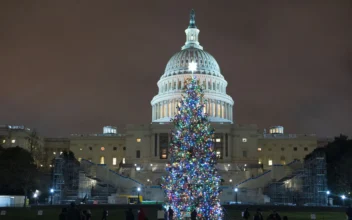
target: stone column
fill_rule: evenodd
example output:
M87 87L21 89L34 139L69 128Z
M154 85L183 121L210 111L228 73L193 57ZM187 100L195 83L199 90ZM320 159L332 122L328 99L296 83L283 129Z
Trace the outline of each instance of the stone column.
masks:
M226 145L227 143L226 142L225 133L222 133L223 150L222 154L223 152L223 157L224 159L227 158L226 153Z
M218 113L219 115L218 110L218 102L216 99L214 105L215 103L215 117L218 117Z
M158 132L157 137L157 156L155 157L159 158L160 152L159 153L160 149L159 145L160 141L160 137Z
M152 121L155 120L155 107L153 104L152 109Z

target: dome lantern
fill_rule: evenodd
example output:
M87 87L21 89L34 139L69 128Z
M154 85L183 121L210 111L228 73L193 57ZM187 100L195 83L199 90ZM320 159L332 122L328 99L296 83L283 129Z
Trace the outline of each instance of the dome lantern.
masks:
M204 48L199 44L198 40L198 36L200 31L197 28L195 24L195 13L193 9L192 10L190 16L190 22L188 27L185 31L186 35L186 40L185 44L182 48L182 50L187 49L191 47L197 48L202 50Z

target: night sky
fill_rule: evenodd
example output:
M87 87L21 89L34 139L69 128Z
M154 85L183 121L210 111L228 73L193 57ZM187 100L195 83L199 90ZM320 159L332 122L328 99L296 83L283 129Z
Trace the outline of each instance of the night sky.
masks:
M25 1L1 0L0 8L0 124L22 124L38 130L41 134L51 136L66 136L71 133L88 133L101 132L104 125L117 125L120 132L125 124L151 123L151 110L150 101L157 92L157 83L170 57L184 45L190 10L195 9L197 26L200 30L200 42L204 49L215 57L221 68L222 73L229 84L227 92L235 100L234 117L238 124L257 124L260 129L274 125L283 125L288 133L314 133L320 136L333 136L342 133L352 135L352 0L311 1L245 1L165 1L135 1L72 1Z

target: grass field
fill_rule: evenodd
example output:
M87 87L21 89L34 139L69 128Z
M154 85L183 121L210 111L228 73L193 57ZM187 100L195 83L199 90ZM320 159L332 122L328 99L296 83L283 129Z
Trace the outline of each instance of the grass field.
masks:
M54 220L58 219L59 214L61 210L61 207L48 207L42 208L37 207L33 208L18 208L0 209L1 210L6 210L7 212L6 216L0 216L0 220L18 219L19 220ZM286 212L281 212L277 209L282 218L284 215L288 216L289 220L309 220L312 213L316 213L317 220L345 220L346 218L344 212L298 212L294 211ZM126 208L116 207L109 207L107 209L109 213L108 220L125 220L125 212ZM92 213L92 220L100 220L102 216L103 208L98 206L88 209L90 209ZM227 212L228 216L224 220L241 220L241 211L229 210ZM156 220L156 215L157 207L145 207L144 209L149 220ZM43 215L41 216L37 215L38 210L43 210ZM263 212L264 220L270 213L268 212ZM135 219L137 219L137 206L133 210L135 213ZM255 213L251 212L251 216Z

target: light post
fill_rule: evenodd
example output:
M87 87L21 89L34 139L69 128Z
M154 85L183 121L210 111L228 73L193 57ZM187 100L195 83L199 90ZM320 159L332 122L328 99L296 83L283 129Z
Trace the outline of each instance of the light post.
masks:
M329 207L329 199L330 191L326 191L327 197L327 204Z
M37 206L37 199L38 195L36 191L33 195L33 198L35 199L35 203Z
M141 188L139 186L137 189L138 194L137 199L137 204L140 204L139 196L140 190L141 192Z
M238 191L238 188L236 188L234 189L235 193L235 202L237 205L238 201L237 195Z
M51 197L51 201L50 203L52 206L53 202L53 198L54 190L52 187L50 190Z
M341 197L343 203L343 207L345 205L345 201L346 197L347 196L343 195Z

